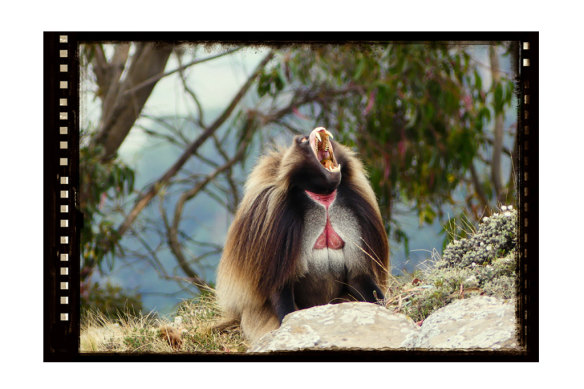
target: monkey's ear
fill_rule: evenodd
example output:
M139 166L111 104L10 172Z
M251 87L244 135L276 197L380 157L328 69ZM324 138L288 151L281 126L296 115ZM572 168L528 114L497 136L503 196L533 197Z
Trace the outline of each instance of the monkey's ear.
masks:
M306 136L302 136L298 135L294 137L294 142L298 144L302 144L308 141L310 139Z

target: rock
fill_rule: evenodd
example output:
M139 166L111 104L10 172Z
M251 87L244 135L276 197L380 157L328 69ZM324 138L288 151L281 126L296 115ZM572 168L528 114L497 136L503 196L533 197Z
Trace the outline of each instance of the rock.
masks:
M516 318L514 305L497 298L485 296L479 296L456 301L434 312L424 321L418 339L412 339L407 347L442 349L490 349L497 350L519 348L518 342Z
M514 305L498 298L487 296L478 296L456 301L432 313L423 323L421 329L404 315L395 313L375 304L356 302L319 306L294 312L286 316L280 328L263 336L250 347L249 352L289 351L313 349L321 350L350 349L473 349L506 350L519 348Z
M318 306L294 312L285 317L280 328L265 335L250 346L249 352L287 351L292 350L319 349L366 349L403 348L405 344L410 344L417 336L419 329L412 320L401 314L396 314L378 305L364 302L349 302L339 304Z

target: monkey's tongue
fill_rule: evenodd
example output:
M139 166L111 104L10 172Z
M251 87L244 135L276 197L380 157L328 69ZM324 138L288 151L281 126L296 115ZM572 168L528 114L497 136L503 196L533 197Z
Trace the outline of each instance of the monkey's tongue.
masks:
M334 230L330 222L330 220L327 213L327 221L324 230L318 238L315 243L313 249L322 249L327 248L336 250L343 248L345 243L342 239Z

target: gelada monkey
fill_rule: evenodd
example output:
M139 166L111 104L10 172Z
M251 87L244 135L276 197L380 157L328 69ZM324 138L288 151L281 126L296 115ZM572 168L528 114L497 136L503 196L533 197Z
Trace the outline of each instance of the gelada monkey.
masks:
M361 162L350 149L334 141L331 132L319 126L307 136L296 136L289 148L274 151L260 159L250 175L245 187L245 194L228 233L225 248L219 265L216 288L218 301L226 320L238 320L246 338L252 341L269 331L278 328L285 315L296 310L314 306L351 300L375 302L384 298L381 289L385 284L389 267L389 245L377 202Z

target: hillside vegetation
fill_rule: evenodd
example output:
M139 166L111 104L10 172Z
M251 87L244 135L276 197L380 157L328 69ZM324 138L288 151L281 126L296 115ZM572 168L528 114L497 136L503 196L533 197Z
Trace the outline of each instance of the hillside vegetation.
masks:
M107 319L97 313L89 314L82 325L80 351L85 352L143 353L196 352L244 352L248 346L242 337L238 328L228 328L220 332L212 328L221 321L213 292L206 292L196 299L184 301L179 307L172 321L161 318L156 318L152 315L121 315L118 320Z
M503 206L500 212L484 218L475 231L469 232L468 237L455 240L446 247L442 256L435 253L422 268L411 274L391 278L386 293L385 306L392 311L405 314L420 324L432 312L456 300L479 294L499 297L503 299L513 299L517 289L517 210ZM80 352L168 353L173 352L245 352L249 346L236 326L218 331L215 327L221 320L214 294L211 289L194 300L183 301L172 320L157 318L153 315L122 315L116 320L108 319L98 313L87 313L82 324Z

